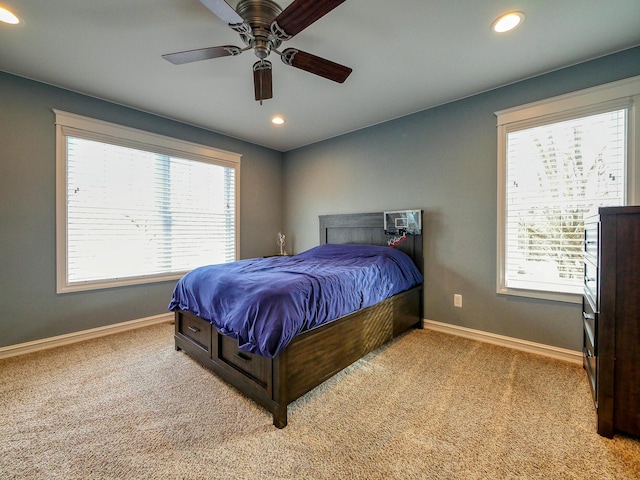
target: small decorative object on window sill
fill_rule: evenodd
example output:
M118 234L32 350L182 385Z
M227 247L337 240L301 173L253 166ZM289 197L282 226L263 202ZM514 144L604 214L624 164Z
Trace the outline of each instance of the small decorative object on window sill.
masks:
M277 243L279 247L279 255L284 256L288 255L284 249L285 243L285 235L280 232L278 232L277 237Z

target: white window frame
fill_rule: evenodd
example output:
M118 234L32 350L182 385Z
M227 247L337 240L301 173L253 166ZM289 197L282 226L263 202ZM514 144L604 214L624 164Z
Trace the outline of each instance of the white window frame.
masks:
M211 163L217 165L235 169L235 253L237 261L239 255L240 221L240 168L241 154L218 149L153 133L54 109L56 130L56 261L57 293L65 293L176 280L187 272L181 272L99 281L70 283L68 279L67 264L67 136L75 136L102 141L126 147L150 151L180 158Z
M580 304L582 296L577 294L510 288L506 286L506 247L505 243L506 231L506 188L507 136L510 131L535 126L546 123L552 123L599 111L610 105L613 110L617 106L628 105L627 157L626 166L627 179L625 204L633 205L640 201L640 153L637 146L640 139L640 109L637 104L640 100L640 76L630 78L520 106L495 112L497 119L498 183L497 200L497 267L496 290L498 294L511 295Z

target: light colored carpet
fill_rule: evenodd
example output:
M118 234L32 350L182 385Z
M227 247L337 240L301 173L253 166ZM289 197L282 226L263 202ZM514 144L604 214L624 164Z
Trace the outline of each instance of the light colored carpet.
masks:
M568 479L640 479L640 441L617 435L612 441L601 437L595 432L595 416L586 376L579 366L426 330L413 331L361 360L289 406L289 426L282 430L275 429L270 415L173 347L173 325L163 324L74 345L0 361L0 478L5 479L494 479L523 478Z

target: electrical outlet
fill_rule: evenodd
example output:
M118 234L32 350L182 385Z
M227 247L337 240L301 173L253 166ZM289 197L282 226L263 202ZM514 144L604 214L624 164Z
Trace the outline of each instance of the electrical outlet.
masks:
M462 308L462 295L460 294L454 294L454 307L457 307Z

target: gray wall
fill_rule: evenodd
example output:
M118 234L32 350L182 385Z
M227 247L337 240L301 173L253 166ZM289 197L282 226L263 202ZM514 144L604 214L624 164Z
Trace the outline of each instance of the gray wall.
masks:
M495 291L496 267L497 136L495 111L640 74L640 47L551 73L289 152L285 156L284 174L286 234L294 251L299 252L318 244L317 216L322 214L370 212L396 209L419 208L424 209L425 259L425 287L424 318L574 350L581 350L581 311L578 305L497 295ZM453 307L453 293L463 294L463 309Z
M0 347L150 316L165 313L175 281L61 295L56 295L55 274L55 150L54 108L243 154L241 168L240 256L245 258L275 253L277 247L275 243L276 234L282 227L282 153L190 126L0 72Z
M0 331L0 347L149 316L165 312L174 282L59 295L55 294L55 145L53 108L241 153L241 258L276 253L275 236L286 218L287 250L297 252L318 244L318 215L412 208L425 209L425 257L426 263L425 318L576 350L581 349L580 306L496 295L495 291L496 179L496 136L494 111L631 76L640 74L640 47L525 81L284 154L211 132L0 72ZM453 308L453 293L463 294L464 308Z

